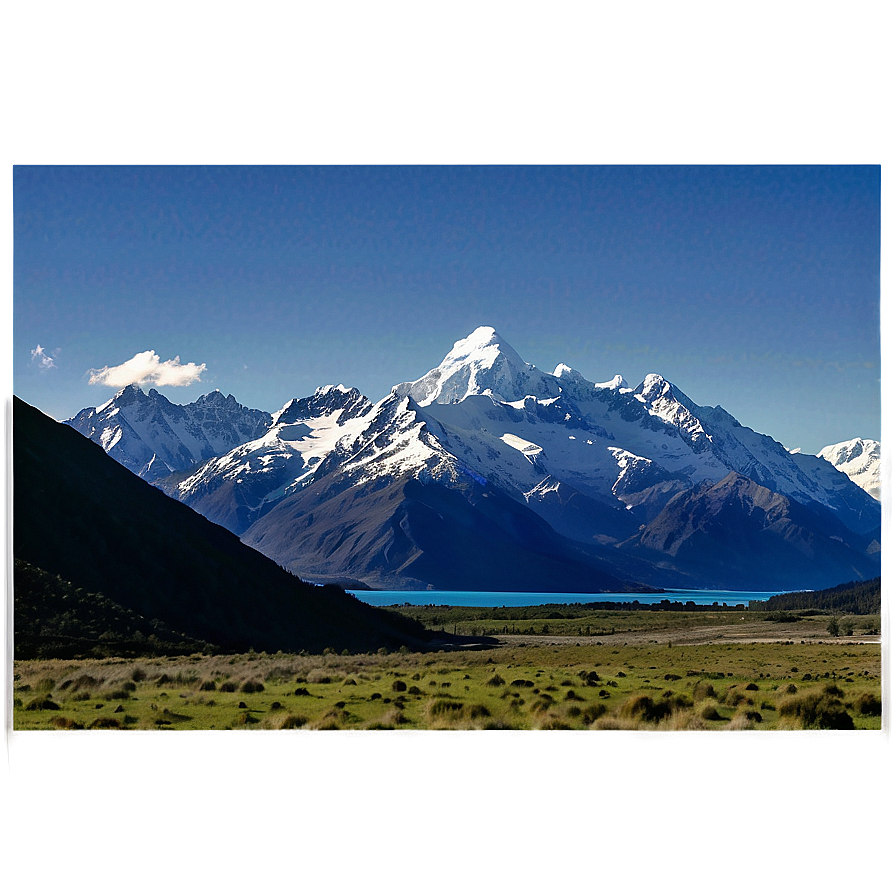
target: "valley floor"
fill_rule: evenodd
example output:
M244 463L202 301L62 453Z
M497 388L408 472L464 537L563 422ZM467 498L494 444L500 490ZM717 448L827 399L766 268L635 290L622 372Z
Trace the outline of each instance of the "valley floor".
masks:
M492 642L477 650L351 655L251 654L160 658L17 661L14 665L14 729L324 729L629 729L676 730L834 728L881 729L881 652L878 617L854 617L853 635L834 638L825 631L830 617L817 616L774 622L753 611L720 614L668 612L630 613L609 611L609 618L541 619L528 615L500 621L501 632L489 633L496 620L456 619L443 628L490 636ZM421 610L468 617L479 609L414 607L404 611L419 616Z

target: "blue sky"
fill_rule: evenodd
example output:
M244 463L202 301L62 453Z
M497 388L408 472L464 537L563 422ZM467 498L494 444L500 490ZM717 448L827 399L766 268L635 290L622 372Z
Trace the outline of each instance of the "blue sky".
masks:
M90 371L113 368L147 351L201 372L189 385L158 387L170 400L183 404L216 387L250 406L272 411L323 384L343 382L378 400L397 382L417 378L440 361L455 341L481 325L493 325L525 359L550 372L561 361L597 382L621 373L633 386L649 373L662 373L699 404L722 405L743 423L807 452L855 436L880 439L880 167L593 166L375 167L18 167L14 168L14 392L59 420L111 398L116 386L91 383Z
M808 452L844 438L881 436L881 380L892 404L892 347L881 336L893 329L893 7L886 3L210 3L4 3L1 10L3 120L0 167L0 381L49 414L63 419L115 392L94 373L148 354L202 368L199 382L159 390L180 403L216 387L267 411L334 380L356 386L373 398L437 364L455 341L483 323L494 326L525 359L548 371L564 361L597 382L620 373L634 385L649 372L662 373L700 404L722 405L746 425Z

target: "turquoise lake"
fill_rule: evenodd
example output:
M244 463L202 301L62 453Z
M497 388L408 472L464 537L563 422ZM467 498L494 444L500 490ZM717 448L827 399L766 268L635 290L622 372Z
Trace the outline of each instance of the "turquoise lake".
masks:
M353 591L360 600L375 606L387 606L407 604L416 606L437 605L480 607L514 607L547 604L567 604L601 602L638 602L642 604L655 604L664 601L685 602L690 601L700 605L711 605L716 602L720 605L733 606L739 604L748 605L751 600L763 601L780 592L760 592L685 590L669 590L661 594L607 593L586 594L578 593L432 591Z

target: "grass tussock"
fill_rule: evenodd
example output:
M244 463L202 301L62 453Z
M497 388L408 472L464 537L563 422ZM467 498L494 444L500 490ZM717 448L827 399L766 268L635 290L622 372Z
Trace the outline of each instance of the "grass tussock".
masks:
M648 694L636 694L627 699L620 707L618 713L621 718L635 722L658 723L670 717L678 710L689 708L692 704L684 695L665 696L656 700Z
M781 717L794 723L798 727L823 729L852 730L855 726L854 722L842 700L845 693L834 684L827 684L823 688L804 692L798 695L786 698L779 703L778 710Z
M71 730L83 729L83 725L70 718L61 716L58 716L51 719L51 723L56 729Z
M712 700L708 700L700 705L697 711L700 718L705 721L721 721L723 718L719 712L717 703Z
M860 715L869 716L880 716L882 712L882 702L880 696L865 692L857 697L851 704L853 711Z

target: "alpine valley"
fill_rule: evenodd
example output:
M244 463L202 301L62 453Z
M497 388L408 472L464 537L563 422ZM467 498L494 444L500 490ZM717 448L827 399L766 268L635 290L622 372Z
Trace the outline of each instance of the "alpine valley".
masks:
M293 399L274 414L245 407L216 391L182 407L131 384L99 408L88 408L65 422L98 444L115 460L302 578L360 588L578 592L634 591L667 587L770 591L818 588L880 576L880 503L833 464L868 454L865 444L847 443L824 456L802 455L741 424L721 407L699 407L664 377L652 373L633 388L620 376L595 384L564 364L548 374L527 363L491 327L481 327L454 345L441 364L413 382L400 383L376 404L353 388L326 385L307 397Z

